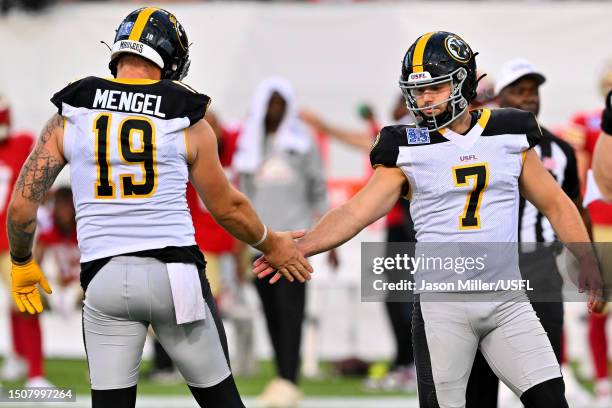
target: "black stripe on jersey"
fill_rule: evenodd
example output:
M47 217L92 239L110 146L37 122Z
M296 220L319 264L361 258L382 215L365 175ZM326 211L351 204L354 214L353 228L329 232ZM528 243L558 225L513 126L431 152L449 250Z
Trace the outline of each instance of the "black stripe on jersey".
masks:
M556 136L545 128L543 126L542 129L543 139L549 139L561 149L566 158L566 165L563 179L562 188L567 195L574 201L579 200L580 194L580 183L578 178L577 159L574 150L570 144Z
M552 150L551 139L547 137L543 137L540 143L541 157L542 158L551 158L552 156Z
M543 221L544 215L538 210L536 218L535 229L536 238L536 242L545 242L544 236L543 231L544 233ZM540 142L541 159L546 158L552 158L552 147L551 140L543 136ZM551 175L556 179L555 174L551 171Z
M571 146L566 142L557 137L545 128L541 128L542 134L542 138L540 142L540 159L551 158L556 161L560 158L555 155L562 154L566 157L566 165L563 171L563 183L561 187L570 198L575 201L580 197L580 185L578 179L575 155ZM544 215L538 211L534 223L526 226L535 233L535 238L536 242L547 242L544 236L545 232L551 232L555 236L554 230L551 231L551 224L544 226ZM523 214L526 203L525 199L521 195L519 207L519 241L533 238L521 236L524 223ZM557 175L552 171L550 171L551 176L559 183ZM562 153L558 153L558 150L552 149L556 143L560 148Z
M210 103L210 97L196 92L192 88L171 80L149 81L132 81L110 80L91 76L72 83L54 95L51 101L58 109L58 113L62 115L62 104L65 103L76 108L81 108L132 113L156 117L166 120L187 117L192 125L202 119Z
M532 113L513 108L491 109L491 116L481 136L493 136L507 134L525 134L531 148L537 145L540 141L542 137L542 132L538 123L535 117Z

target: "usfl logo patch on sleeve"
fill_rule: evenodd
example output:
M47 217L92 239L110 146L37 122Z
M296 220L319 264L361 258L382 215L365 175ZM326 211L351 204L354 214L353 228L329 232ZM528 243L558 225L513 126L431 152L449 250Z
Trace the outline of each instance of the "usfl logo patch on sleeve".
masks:
M407 134L408 144L425 144L430 142L429 132L427 128L422 128L420 127L412 128L411 127L406 129Z

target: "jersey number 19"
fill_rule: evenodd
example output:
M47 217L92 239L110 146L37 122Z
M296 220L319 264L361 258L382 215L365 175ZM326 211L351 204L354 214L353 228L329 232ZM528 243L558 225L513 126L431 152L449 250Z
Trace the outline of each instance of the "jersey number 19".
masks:
M130 165L139 165L142 170L143 179L138 181L136 174L123 174L119 175L121 198L145 198L153 195L157 186L156 152L155 145L155 131L154 124L148 118L131 116L124 119L118 127L118 150L122 163ZM102 113L94 119L95 151L97 170L97 180L95 186L95 198L108 199L116 198L116 187L112 179L112 167L110 163L110 126L112 114ZM133 135L140 135L140 146L136 147L133 144Z

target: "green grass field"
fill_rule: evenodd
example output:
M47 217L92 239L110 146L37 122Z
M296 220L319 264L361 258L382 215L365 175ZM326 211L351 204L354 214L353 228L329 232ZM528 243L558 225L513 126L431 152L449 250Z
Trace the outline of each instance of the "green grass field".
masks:
M302 389L307 396L397 396L415 395L405 393L376 391L366 391L362 385L362 379L356 378L345 378L326 375L319 379L303 379L301 383ZM60 359L47 359L45 366L47 377L52 383L61 388L71 388L78 394L89 394L89 387L87 375L87 364L85 360ZM185 384L176 384L170 385L149 381L143 378L142 373L150 369L150 362L144 361L141 367L141 378L138 385L138 394L149 395L172 395L183 396L190 395ZM260 367L260 373L253 378L239 377L235 380L242 396L257 396L274 376L272 364L268 362L263 362ZM4 387L21 387L24 382L4 382ZM323 363L321 367L323 373L329 372L330 363Z
M358 397L362 396L381 397L414 396L414 393L407 393L376 391L371 391L364 389L361 378L346 378L329 375L325 375L319 379L303 379L300 384L305 395L311 397ZM46 370L47 378L58 387L72 389L80 396L89 396L89 388L87 376L87 364L85 360L62 359L47 359L46 364ZM150 368L150 362L144 361L141 367L141 377L138 387L138 393L142 395L155 396L186 396L190 395L185 384L162 384L144 379L142 374ZM271 362L267 361L260 364L260 372L257 376L249 378L239 376L236 381L242 397L253 397L258 395L274 374ZM593 383L585 379L580 379L584 387L591 393L593 388ZM17 382L3 382L4 387L22 387L23 381ZM331 363L322 363L321 368L323 373L330 373ZM575 369L577 365L573 364L571 368Z

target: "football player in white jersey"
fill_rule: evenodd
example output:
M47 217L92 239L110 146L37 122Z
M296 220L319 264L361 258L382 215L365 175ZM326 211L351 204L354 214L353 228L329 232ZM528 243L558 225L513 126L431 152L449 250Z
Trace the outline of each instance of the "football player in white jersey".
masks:
M468 243L513 243L517 241L519 192L539 209L550 221L560 239L566 243L586 243L572 248L581 262L581 288L590 290L589 308L601 307L601 278L585 227L575 206L549 174L531 148L538 143L541 133L535 117L530 113L514 109L468 111L468 105L476 96L477 83L475 54L463 39L449 32L431 32L419 37L408 50L403 61L400 83L408 107L415 119L414 125L397 125L383 128L371 151L370 158L375 170L367 185L347 203L329 212L299 242L298 246L308 256L336 247L388 212L401 195L409 196L418 244L458 242L469 249ZM479 347L497 375L517 394L528 408L567 408L561 372L550 344L524 291L504 292L478 291L467 295L460 290L443 293L421 289L418 293L413 316L413 336L421 407L465 408L465 392L475 352ZM254 265L254 273L263 278L274 272L262 256ZM415 277L416 289L425 281L436 281L436 276L425 276L418 271ZM517 263L509 268L513 277L521 278ZM277 273L270 280L271 284L283 276ZM433 301L418 301L425 296Z
M35 314L43 311L37 284L50 294L51 288L32 256L37 209L61 169L69 163L75 204L79 248L81 252L81 283L85 292L83 311L83 335L88 360L94 408L119 408L135 406L139 367L148 326L152 326L157 337L180 371L199 405L210 407L243 407L229 367L226 340L203 270L205 262L195 243L193 226L186 201L186 183L190 180L215 219L234 236L260 250L291 280L304 281L310 277L310 266L295 246L292 234L271 231L262 223L247 199L228 183L219 160L215 134L203 118L210 100L179 81L186 75L189 64L188 41L185 31L173 15L162 9L147 6L130 13L119 26L112 49L110 67L113 79L90 77L74 82L51 98L59 111L49 121L20 173L8 210L8 232L12 262L12 290L14 300L20 310Z

